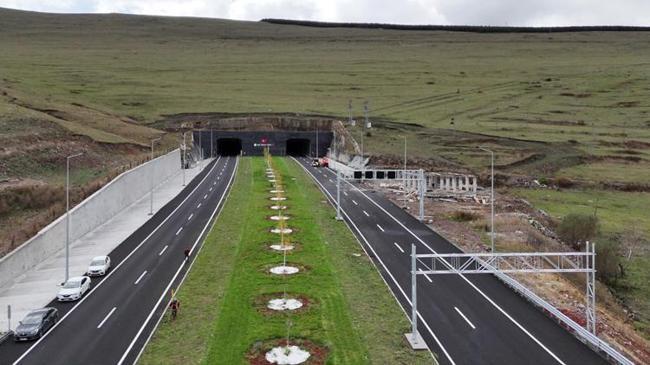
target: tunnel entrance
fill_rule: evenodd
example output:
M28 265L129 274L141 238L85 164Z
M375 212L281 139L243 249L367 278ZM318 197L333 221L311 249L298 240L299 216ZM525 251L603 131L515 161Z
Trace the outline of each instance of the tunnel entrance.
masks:
M310 140L305 138L295 138L291 139L286 139L286 155L293 156L308 156L310 153Z
M216 140L217 148L217 155L222 156L236 156L240 154L242 149L242 140L238 138L220 138Z

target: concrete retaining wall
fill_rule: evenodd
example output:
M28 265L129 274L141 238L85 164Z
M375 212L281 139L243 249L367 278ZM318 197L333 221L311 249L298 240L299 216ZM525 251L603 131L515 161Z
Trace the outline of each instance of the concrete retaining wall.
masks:
M156 185L166 180L180 171L180 150L175 150L121 174L95 193L70 210L70 243L93 230L141 198L150 191L152 173ZM0 259L0 287L7 285L20 275L24 274L47 258L65 248L66 219L64 214L40 231L36 235L8 254Z

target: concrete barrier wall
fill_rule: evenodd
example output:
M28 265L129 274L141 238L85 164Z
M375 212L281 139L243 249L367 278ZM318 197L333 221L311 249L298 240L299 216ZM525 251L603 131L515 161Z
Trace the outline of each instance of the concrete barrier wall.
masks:
M154 185L160 184L180 171L180 153L178 149L171 152L121 174L75 207L70 212L70 243L98 227L124 209L133 204L150 191L152 173ZM0 259L0 287L7 285L20 275L24 274L47 258L65 248L66 220L64 214L39 232L33 237L5 256Z

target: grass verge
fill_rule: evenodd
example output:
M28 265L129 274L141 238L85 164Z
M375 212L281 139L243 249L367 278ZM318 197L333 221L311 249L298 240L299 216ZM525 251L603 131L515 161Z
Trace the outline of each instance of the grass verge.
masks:
M203 249L179 294L183 307L179 319L173 323L165 319L146 350L141 363L146 364L198 363L221 364L247 364L246 355L251 349L264 346L268 341L286 336L287 315L271 315L254 308L256 299L265 294L281 292L284 288L285 279L268 276L262 268L281 262L281 255L267 250L266 245L279 239L267 231L274 224L266 219L269 214L269 186L264 174L265 165L263 159L242 159L235 185L220 217L208 237ZM298 229L290 239L300 244L300 249L290 255L289 260L308 267L306 272L286 280L288 291L307 296L311 303L306 310L290 316L292 337L307 340L328 349L327 364L421 364L433 362L428 353L413 353L404 342L403 333L408 331L408 322L372 264L365 256L357 257L352 254L361 252L357 241L347 227L333 219L334 212L312 182L296 164L277 158L275 162L284 177L291 219L288 226Z

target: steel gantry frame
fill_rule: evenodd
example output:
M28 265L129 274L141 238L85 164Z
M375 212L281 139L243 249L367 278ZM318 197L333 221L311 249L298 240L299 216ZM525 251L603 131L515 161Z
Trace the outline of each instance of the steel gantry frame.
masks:
M416 254L416 245L412 245L411 256L411 269L412 291L411 295L412 307L412 332L405 335L412 344L418 342L419 336L417 329L417 275L442 274L472 274L539 273L586 273L586 328L591 334L596 335L595 284L595 244L587 242L585 252L542 252L520 253L450 253ZM425 269L417 269L418 261Z
M421 168L420 170L365 170L363 175L370 176L363 179L366 181L371 181L375 180L382 181L390 180L403 181L405 191L410 182L411 186L414 184L419 196L419 220L424 222L424 202L426 190L426 181L424 172ZM341 180L359 180L359 178L355 176L354 172L351 174L343 174L340 169L336 169L337 180L336 184L337 188L336 199L336 220L342 220L340 198ZM378 174L374 172L380 172L383 174ZM391 178L381 178L391 176ZM378 178L377 175L383 176Z

